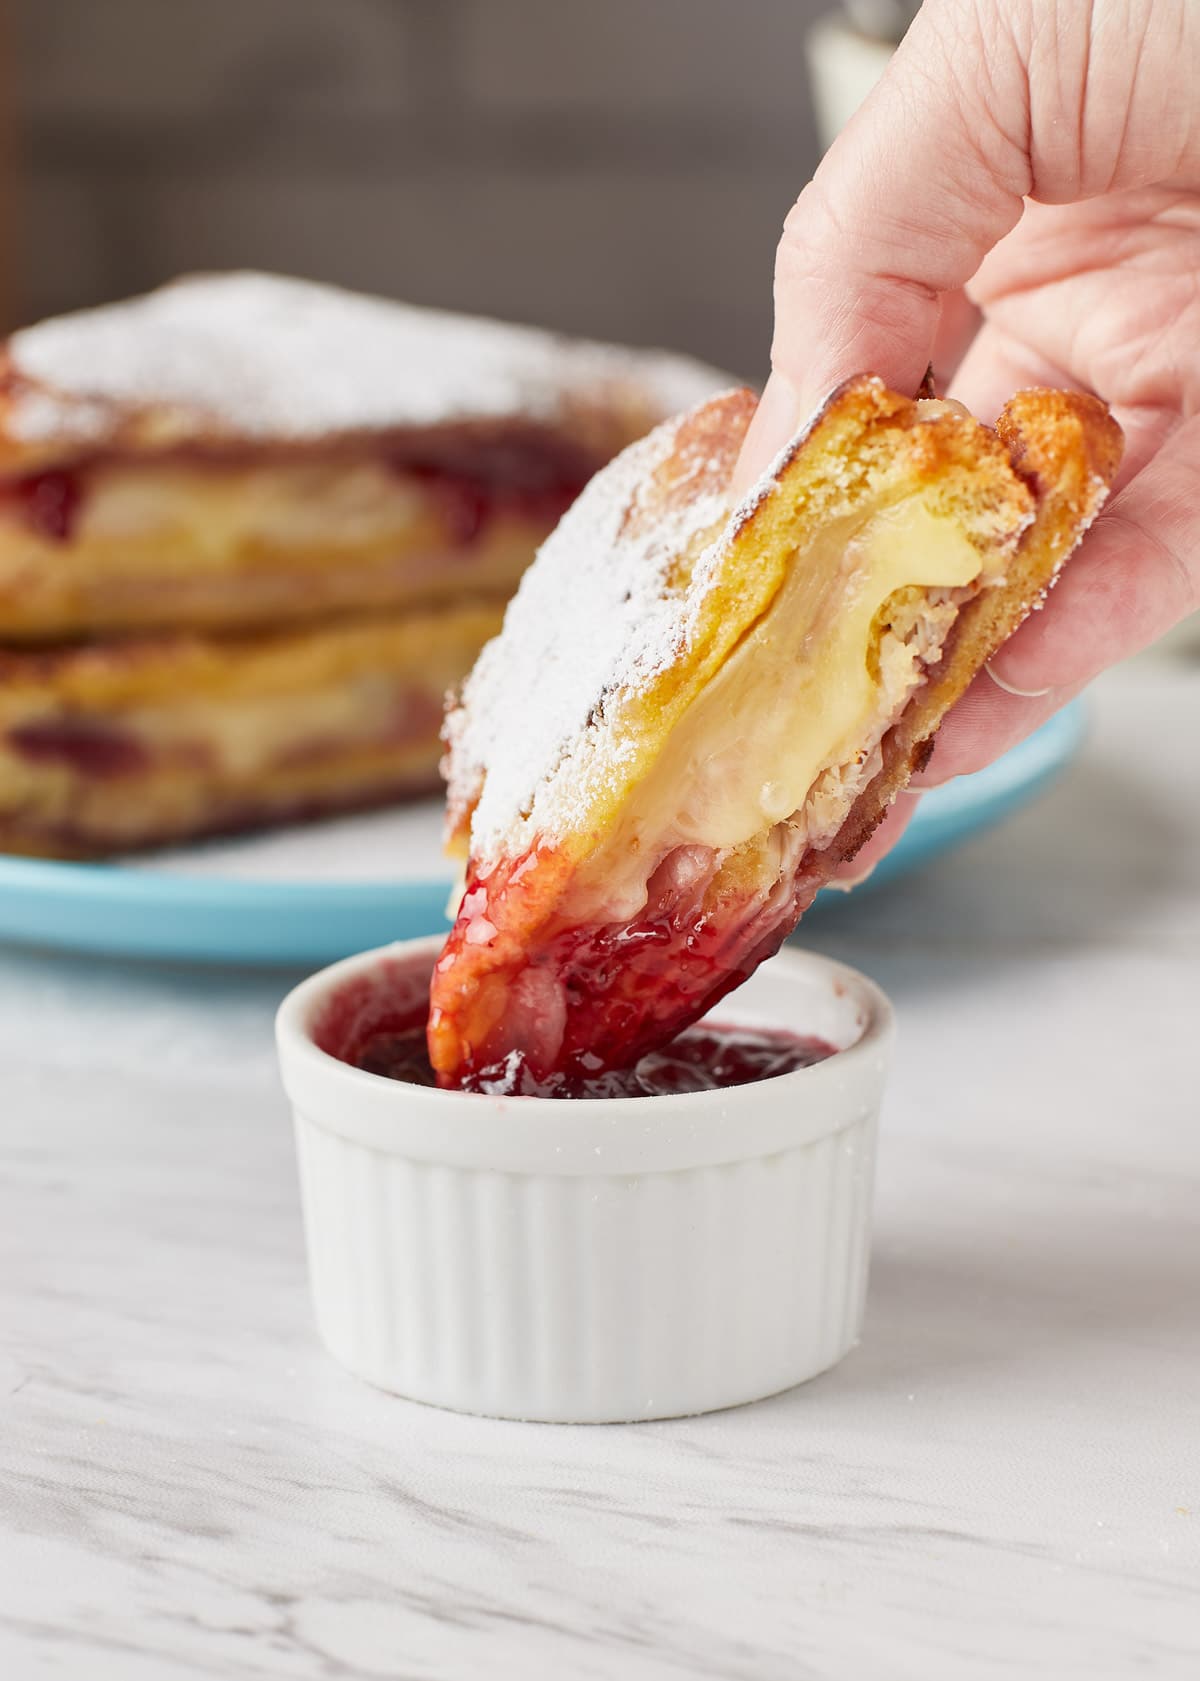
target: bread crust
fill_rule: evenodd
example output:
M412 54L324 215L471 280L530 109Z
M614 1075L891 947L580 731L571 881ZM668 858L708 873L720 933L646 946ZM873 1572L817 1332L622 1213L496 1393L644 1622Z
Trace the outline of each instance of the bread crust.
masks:
M1120 465L1124 437L1105 404L1091 395L1032 388L1018 393L1006 404L997 421L996 434L1017 477L1030 489L1035 517L1022 536L1003 583L980 594L960 610L943 655L882 743L883 763L880 772L856 802L836 839L808 862L822 882L859 851L874 832L897 795L932 759L938 726L981 669L1031 613L1041 608L1068 558L1100 510Z

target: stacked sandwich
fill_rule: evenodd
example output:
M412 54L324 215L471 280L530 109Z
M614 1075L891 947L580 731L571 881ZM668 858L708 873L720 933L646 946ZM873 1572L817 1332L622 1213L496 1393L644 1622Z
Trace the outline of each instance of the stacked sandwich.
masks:
M392 800L436 785L443 694L469 670L536 548L596 469L663 417L713 389L710 371L680 359L629 352L252 273L185 279L143 298L42 323L12 336L0 361L0 849L63 856L92 856Z

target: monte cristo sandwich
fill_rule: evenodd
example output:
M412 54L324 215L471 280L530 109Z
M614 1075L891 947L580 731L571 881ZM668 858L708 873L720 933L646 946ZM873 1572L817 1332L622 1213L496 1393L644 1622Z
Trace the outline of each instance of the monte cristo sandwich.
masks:
M13 334L0 357L0 848L89 855L375 801L428 786L435 772L441 693L467 671L537 547L597 468L665 416L715 388L712 372L684 359L563 339L541 331L412 307L267 274L239 273L182 279L144 297L51 320Z
M745 390L714 398L636 444L595 478L543 548L447 721L450 841L466 861L465 892L431 987L430 1057L443 1085L545 1093L630 1065L692 1022L777 948L834 870L866 841L902 785L928 758L940 719L992 653L1042 597L1104 500L1121 456L1121 432L1099 400L1045 389L1018 393L990 429L954 403L906 399L866 376L842 386L741 506L730 509L727 489L756 401Z

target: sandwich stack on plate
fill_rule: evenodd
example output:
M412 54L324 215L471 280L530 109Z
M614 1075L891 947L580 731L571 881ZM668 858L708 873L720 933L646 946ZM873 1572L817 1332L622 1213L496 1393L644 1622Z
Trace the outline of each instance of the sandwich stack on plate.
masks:
M268 275L241 273L183 279L142 298L45 322L14 334L0 353L0 850L66 857L97 856L386 802L436 787L443 696L470 668L537 547L595 470L662 418L712 391L719 376L685 359L566 340L535 330L425 310Z

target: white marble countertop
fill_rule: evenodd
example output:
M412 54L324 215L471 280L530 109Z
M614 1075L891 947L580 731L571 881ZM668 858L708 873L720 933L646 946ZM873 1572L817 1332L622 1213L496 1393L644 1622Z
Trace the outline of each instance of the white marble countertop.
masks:
M559 1429L457 1418L376 1394L336 1369L319 1350L309 1320L289 1128L273 1067L269 1020L289 976L191 972L13 953L0 956L0 1673L12 1681L358 1677L794 1681L1180 1678L1200 1670L1200 673L1181 664L1132 667L1103 686L1085 758L1040 805L918 878L811 919L805 939L863 967L891 990L902 1039L884 1127L872 1288L864 1344L835 1372L771 1402L690 1422Z

